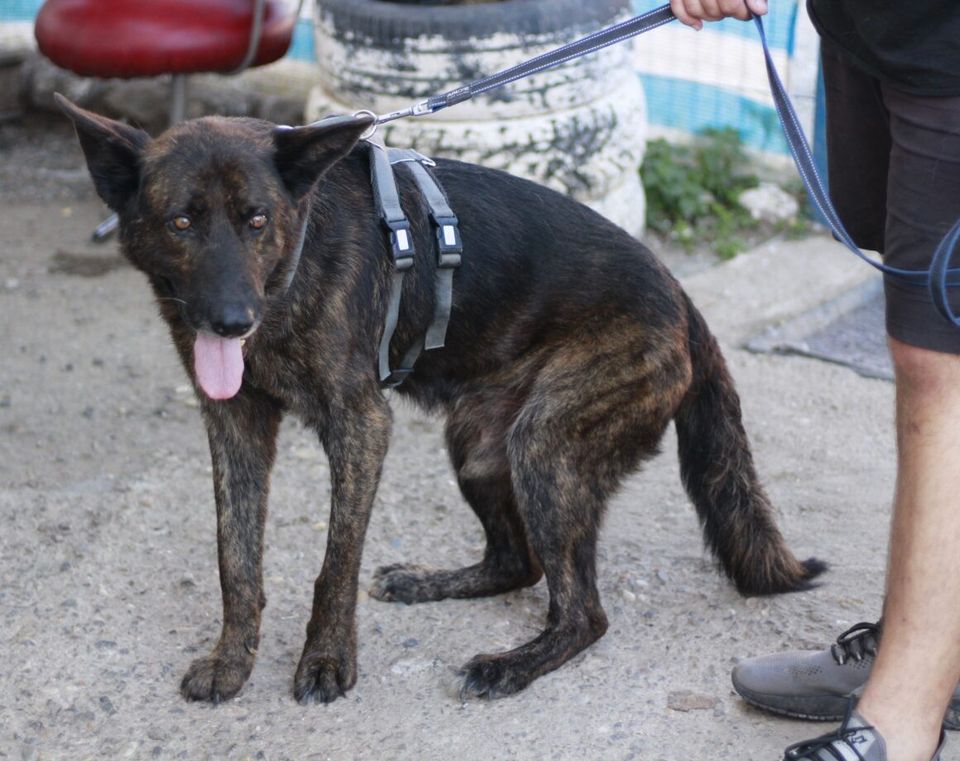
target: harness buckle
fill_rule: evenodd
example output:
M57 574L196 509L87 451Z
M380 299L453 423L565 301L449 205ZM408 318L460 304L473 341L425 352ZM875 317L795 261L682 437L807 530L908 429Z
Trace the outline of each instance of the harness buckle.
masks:
M391 165L395 165L405 163L419 163L429 167L435 167L436 163L432 158L428 157L413 149L405 149L389 148L388 154Z
M391 371L389 376L381 381L382 386L392 389L400 386L413 372L413 368L398 368Z
M435 218L438 247L438 268L456 268L460 266L463 247L460 235L458 219L454 216Z
M395 267L399 271L406 271L414 265L414 247L410 229L410 223L405 220L389 223L391 249Z

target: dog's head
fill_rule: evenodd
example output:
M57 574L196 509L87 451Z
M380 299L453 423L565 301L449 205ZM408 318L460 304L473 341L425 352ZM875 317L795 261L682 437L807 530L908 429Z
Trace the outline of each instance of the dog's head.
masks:
M98 195L119 215L121 245L125 255L149 277L160 298L177 303L184 323L197 333L194 364L200 384L211 398L227 398L239 391L243 367L241 341L256 330L262 318L268 287L282 282L299 243L305 210L302 202L323 174L350 151L373 120L368 116L335 118L304 127L284 128L257 120L210 117L176 124L154 140L140 130L80 108L58 94L57 102L73 121Z

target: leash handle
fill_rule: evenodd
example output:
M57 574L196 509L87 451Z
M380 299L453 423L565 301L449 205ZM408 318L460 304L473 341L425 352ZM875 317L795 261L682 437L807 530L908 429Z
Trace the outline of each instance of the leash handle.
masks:
M780 122L796 166L806 189L829 224L835 237L859 258L877 270L906 284L928 288L934 304L942 316L955 325L960 326L960 320L950 308L946 289L960 285L960 269L950 269L949 264L960 239L960 219L941 241L928 270L908 270L883 265L864 254L856 245L844 227L818 172L795 111L772 60L761 17L753 16L761 40L771 92Z
M804 185L837 239L861 259L879 271L895 276L914 285L925 286L928 281L928 272L920 270L904 270L887 266L877 262L863 253L846 230L830 199L825 186L816 168L814 160L794 109L772 59L761 18L753 16L762 45L770 88L776 110L795 164Z
M958 220L940 243L931 262L929 287L934 305L943 317L960 328L960 318L950 307L947 288L956 286L956 278L957 270L949 268L950 261L960 242L960 220Z

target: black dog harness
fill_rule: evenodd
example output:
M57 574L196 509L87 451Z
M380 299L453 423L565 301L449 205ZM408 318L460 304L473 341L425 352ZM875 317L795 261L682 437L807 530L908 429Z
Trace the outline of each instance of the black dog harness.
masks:
M385 324L379 348L379 374L382 385L392 388L399 386L413 371L414 364L422 351L443 347L452 306L453 272L461 263L462 245L458 219L451 209L442 188L427 167L436 166L432 160L411 149L388 148L369 140L370 150L371 178L377 210L388 232L393 261L393 271ZM437 265L435 277L435 305L433 319L423 339L417 340L406 352L401 360L401 366L391 371L389 360L390 343L398 323L404 274L414 266L414 248L409 221L401 207L393 166L402 163L408 166L423 198L429 207L431 221L436 231L437 249Z

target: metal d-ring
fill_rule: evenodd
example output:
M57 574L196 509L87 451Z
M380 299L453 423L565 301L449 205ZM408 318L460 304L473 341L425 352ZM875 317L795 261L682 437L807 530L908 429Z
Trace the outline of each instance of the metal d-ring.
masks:
M353 115L354 119L368 114L374 120L372 124L360 137L361 140L370 140L376 132L379 125L379 119L376 113L366 109L357 111Z

